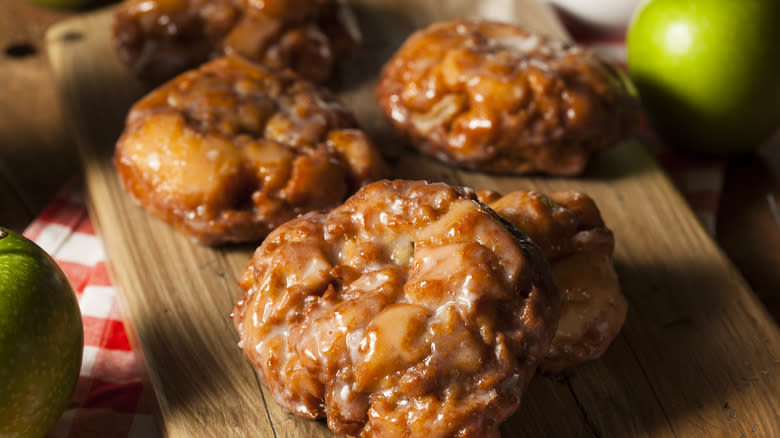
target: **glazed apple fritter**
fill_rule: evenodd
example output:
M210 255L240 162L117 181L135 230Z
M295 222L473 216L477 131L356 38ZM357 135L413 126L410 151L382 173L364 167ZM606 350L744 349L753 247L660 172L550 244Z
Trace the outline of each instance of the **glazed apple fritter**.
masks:
M336 61L350 54L360 42L360 33L354 16L344 0L124 0L116 14L113 31L114 45L121 61L138 77L157 83L161 82L211 59L227 54L238 54L276 70L291 69L309 80L320 83L328 78Z
M259 246L239 282L244 290L232 314L242 350L280 406L299 416L311 419L325 417L332 431L363 437L500 437L499 425L518 408L525 386L548 350L558 318L560 296L540 250L526 236L479 201L473 191L439 183L400 181L380 181L366 186L331 212L310 212L279 227Z
M557 192L547 195L534 191L516 191L502 197L494 193L480 192L480 198L499 214L529 236L539 246L552 268L553 278L561 293L561 315L552 345L540 367L545 372L556 373L588 360L600 357L623 326L627 309L627 302L621 293L618 279L612 260L614 245L613 233L605 225L595 202L585 194L572 191Z
M614 69L599 59L592 51L530 33L512 24L488 21L454 21L434 24L411 35L383 69L376 90L377 101L394 126L408 138L413 146L424 154L453 165L484 171L506 173L545 173L557 175L578 175L584 170L592 152L610 147L632 134L638 123L637 104Z
M332 95L291 73L276 73L235 56L218 59L176 78L148 94L132 107L127 117L125 129L117 144L114 161L125 190L148 211L198 242L209 244L260 240L278 225L304 212L336 206L363 184L384 177L385 169L381 157L357 122L353 114Z

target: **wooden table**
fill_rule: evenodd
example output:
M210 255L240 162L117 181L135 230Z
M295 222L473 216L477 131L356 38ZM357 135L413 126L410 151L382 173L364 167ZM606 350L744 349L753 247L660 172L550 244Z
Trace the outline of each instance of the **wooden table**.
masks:
M50 68L44 50L44 32L49 25L77 13L52 10L31 5L20 0L3 0L4 12L0 18L0 80L4 84L0 91L0 224L21 231L47 204L63 184L80 172L75 149L58 106ZM770 212L767 194L780 198L780 150L775 148L729 162L720 210L717 216L717 241L743 274L776 321L780 321L780 227Z
M79 172L76 149L62 120L52 76L45 50L44 35L48 26L74 13L43 8L20 0L2 0L0 18L0 104L0 224L15 230L22 230L47 204L66 180L71 178Z

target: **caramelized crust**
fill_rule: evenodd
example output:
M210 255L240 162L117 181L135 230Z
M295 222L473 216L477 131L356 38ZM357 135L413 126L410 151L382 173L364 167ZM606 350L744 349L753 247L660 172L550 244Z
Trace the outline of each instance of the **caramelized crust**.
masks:
M121 61L139 77L158 83L208 60L226 54L239 54L273 69L290 69L315 82L324 82L328 77L336 59L349 55L359 43L360 35L355 18L344 0L125 0L117 11L113 30L115 47Z
M153 91L134 105L128 115L125 129L117 144L114 160L125 190L150 212L199 242L210 244L259 240L278 225L304 212L336 206L363 184L381 178L385 171L381 158L350 112L329 93L289 73L275 73L236 57L224 57L182 75Z
M507 173L539 172L560 175L576 175L583 171L592 152L610 147L632 133L637 123L636 104L615 71L589 50L532 34L510 24L486 21L456 21L435 24L412 35L383 69L376 91L378 103L395 127L406 135L414 146L424 154L455 165L485 171Z
M525 386L548 349L559 313L559 297L547 264L535 244L479 201L471 190L421 182L381 181L366 186L330 213L312 212L278 227L258 248L239 282L244 291L232 314L242 349L263 383L283 407L303 418L327 417L328 426L335 432L364 437L499 437L499 425L518 408Z
M623 326L628 305L620 290L620 286L612 261L614 242L613 234L605 225L594 201L585 194L571 191L553 193L549 196L533 191L517 191L498 199L498 195L480 192L480 199L486 202L499 214L529 236L539 246L552 268L554 280L561 292L562 303L559 324L549 352L540 367L545 372L556 373L585 361L600 357Z

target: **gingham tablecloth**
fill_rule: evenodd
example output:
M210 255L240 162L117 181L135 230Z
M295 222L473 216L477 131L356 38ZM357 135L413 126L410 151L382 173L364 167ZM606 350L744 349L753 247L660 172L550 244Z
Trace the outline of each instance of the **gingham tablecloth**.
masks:
M23 233L53 256L68 277L77 295L84 325L84 348L79 380L70 403L62 416L47 436L60 438L69 437L122 437L153 438L161 435L153 414L155 407L151 385L142 381L143 367L132 350L118 307L117 292L108 275L104 249L87 213L81 183L75 182L65 187Z
M156 408L152 388L142 379L143 366L133 353L117 304L117 291L107 273L105 253L100 238L95 231L86 210L83 187L79 182L74 182L64 189L24 233L51 254L64 270L77 293L83 318L85 343L82 367L76 390L68 407L48 436L60 438L91 437L118 437L153 438L161 435L153 414ZM716 210L722 185L725 163L721 160L703 162L684 159L661 145L649 132L645 132L646 142L708 230L714 232ZM620 64L625 58L623 41L588 40L583 42Z

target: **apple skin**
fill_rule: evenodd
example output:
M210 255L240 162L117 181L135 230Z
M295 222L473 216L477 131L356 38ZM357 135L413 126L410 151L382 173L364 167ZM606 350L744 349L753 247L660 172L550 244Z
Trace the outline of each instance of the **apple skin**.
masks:
M0 437L41 437L46 434L63 412L73 392L80 370L83 347L83 325L76 296L65 275L53 259L34 243L19 234L0 228L0 359Z
M627 40L628 69L651 121L672 145L693 153L715 156L746 152L757 148L780 127L780 0L651 0L637 11L629 28Z

